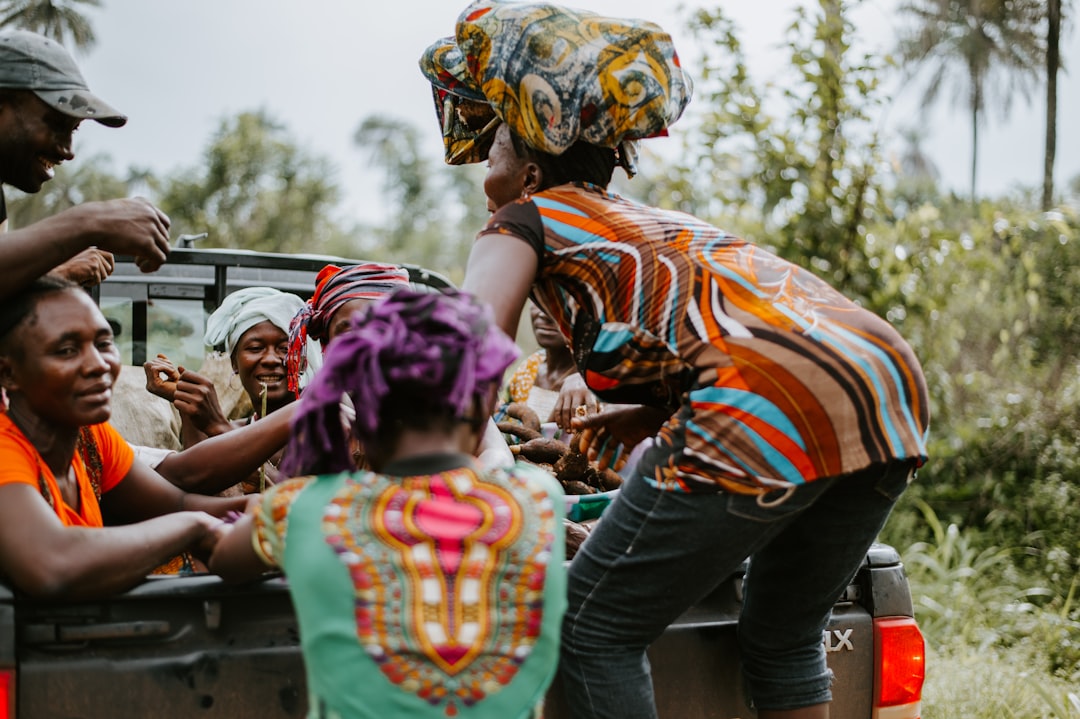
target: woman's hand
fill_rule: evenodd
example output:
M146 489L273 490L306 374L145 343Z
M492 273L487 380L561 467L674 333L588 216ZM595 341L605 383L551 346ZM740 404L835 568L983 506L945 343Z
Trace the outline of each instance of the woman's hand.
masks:
M170 402L174 401L177 382L180 377L180 370L163 354L158 354L155 359L145 362L143 366L146 377L146 387L147 391Z
M173 404L183 417L189 421L196 429L208 436L215 436L231 430L232 426L221 406L212 380L195 372L181 368L175 386Z
M599 401L588 388L580 374L574 373L567 377L563 382L550 416L547 421L554 421L563 431L571 431L571 420L578 415L578 408L583 406L585 415L592 415L600 411Z
M218 543L230 532L233 526L230 522L201 511L189 513L195 516L204 529L204 534L190 550L201 560L207 561Z
M576 435L579 450L587 456L589 460L597 462L601 470L610 466L621 444L625 449L620 458L620 462L624 462L631 449L643 440L654 436L671 415L671 410L640 405L609 405L601 413L575 418L570 425ZM612 468L619 470L621 465Z

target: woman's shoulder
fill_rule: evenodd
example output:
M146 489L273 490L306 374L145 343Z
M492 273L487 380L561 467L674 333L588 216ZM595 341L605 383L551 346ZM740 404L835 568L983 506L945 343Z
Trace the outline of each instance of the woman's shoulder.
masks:
M0 412L0 478L10 481L16 478L22 479L22 475L26 474L29 479L36 481L32 471L36 464L36 451L30 442L12 421L5 412Z
M6 446L17 444L26 441L25 437L10 418L6 411L0 411L0 441Z
M576 226L591 233L603 235L617 227L621 233L632 227L639 231L664 233L676 228L693 227L696 231L711 236L730 236L727 232L692 215L644 203L618 194L606 188L588 183L579 182L565 184L546 189L532 198L541 220L547 224L554 223L559 227Z
M116 442L122 443L126 446L131 446L123 438L115 427L109 422L103 422L95 425L90 425L86 428L98 443L102 447L114 445Z

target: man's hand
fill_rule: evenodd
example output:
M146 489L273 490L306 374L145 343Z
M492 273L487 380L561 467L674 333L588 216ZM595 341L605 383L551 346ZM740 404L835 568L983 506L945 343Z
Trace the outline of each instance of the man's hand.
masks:
M166 261L170 248L169 233L170 219L145 198L127 198L106 201L85 203L69 210L85 216L85 226L91 228L95 235L94 244L115 253L134 256L136 264L142 272L154 272Z
M50 274L62 277L85 287L91 287L102 283L114 270L114 258L112 253L94 248L89 248L52 270Z

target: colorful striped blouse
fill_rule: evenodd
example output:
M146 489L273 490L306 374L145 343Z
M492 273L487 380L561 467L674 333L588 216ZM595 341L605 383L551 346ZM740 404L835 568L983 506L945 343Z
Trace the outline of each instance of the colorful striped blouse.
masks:
M689 215L644 206L588 184L557 186L499 209L481 234L500 233L529 242L541 259L531 298L554 319L569 342L589 387L605 401L685 408L679 415L701 438L699 450L711 454L717 469L706 479L732 491L755 492L848 473L895 459L925 460L929 415L926 382L910 347L886 321L851 301L810 272Z

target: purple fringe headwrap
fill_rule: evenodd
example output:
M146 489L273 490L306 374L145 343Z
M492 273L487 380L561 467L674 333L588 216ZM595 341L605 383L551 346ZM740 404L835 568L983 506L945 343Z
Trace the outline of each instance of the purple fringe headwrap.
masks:
M312 472L329 473L347 470L352 466L350 449L340 415L342 394L351 397L356 413L353 434L362 441L369 441L376 435L385 399L395 388L423 392L430 405L447 408L455 418L465 419L477 403L501 383L504 371L520 355L518 347L494 322L490 308L464 292L453 290L435 293L401 289L353 317L351 330L340 335L328 345L321 370L302 394L298 411L292 422L292 434L281 468L290 477Z

